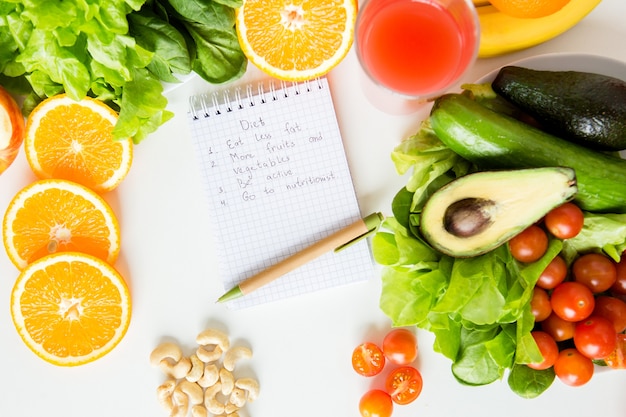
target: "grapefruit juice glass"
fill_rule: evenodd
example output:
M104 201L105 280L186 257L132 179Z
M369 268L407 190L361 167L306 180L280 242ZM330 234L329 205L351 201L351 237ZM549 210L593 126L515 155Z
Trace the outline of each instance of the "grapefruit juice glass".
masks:
M423 100L437 96L455 84L476 59L479 43L479 24L475 9L471 0L369 0L360 9L355 28L356 47L359 60L364 71L373 83L405 98Z

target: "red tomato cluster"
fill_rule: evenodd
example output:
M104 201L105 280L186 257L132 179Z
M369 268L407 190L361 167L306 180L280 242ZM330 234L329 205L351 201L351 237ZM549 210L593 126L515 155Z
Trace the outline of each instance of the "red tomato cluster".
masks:
M405 328L397 328L392 330L384 337L381 347L373 342L364 342L355 348L352 355L352 365L355 371L364 377L372 377L381 373L388 362L395 366L385 378L384 389L372 389L366 392L362 397L359 404L359 409L362 417L391 417L394 403L401 405L408 404L415 400L421 393L423 383L421 374L412 364L416 360L418 353L417 339L414 333Z
M602 360L612 368L626 368L626 301L626 255L617 263L601 253L589 253L579 256L569 268L562 256L556 256L538 278L531 302L531 310L535 317L536 329L532 334L543 357L543 362L528 364L531 368L540 370L553 367L558 378L566 384L574 386L583 385L591 379L594 371L594 360ZM573 203L566 203L547 214L542 223L531 226L510 241L509 246L512 256L520 262L534 262L544 255L548 245L548 233L559 239L568 239L574 237L582 230L584 219L582 211Z

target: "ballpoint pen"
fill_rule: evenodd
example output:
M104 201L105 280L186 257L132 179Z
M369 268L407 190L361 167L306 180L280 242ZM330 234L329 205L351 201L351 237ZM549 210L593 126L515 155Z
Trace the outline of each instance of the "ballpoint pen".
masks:
M338 251L343 249L353 243L362 239L375 232L382 222L385 217L380 213L376 212L356 221L344 228L309 246L301 251L262 271L248 278L225 293L218 300L218 302L230 301L250 293L255 290L269 283L295 269L330 251Z

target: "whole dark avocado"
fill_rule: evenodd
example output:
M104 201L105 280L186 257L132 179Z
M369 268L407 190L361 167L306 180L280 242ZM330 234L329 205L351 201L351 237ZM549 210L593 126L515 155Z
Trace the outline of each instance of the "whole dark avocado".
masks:
M596 150L615 151L626 149L626 82L617 78L594 73L575 71L558 71L536 70L515 66L506 66L501 69L492 83L493 90L498 94L535 118L547 132L560 137Z

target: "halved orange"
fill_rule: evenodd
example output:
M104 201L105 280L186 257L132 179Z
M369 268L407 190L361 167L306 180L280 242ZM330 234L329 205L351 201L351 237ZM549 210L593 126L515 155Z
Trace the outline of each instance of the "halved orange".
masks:
M129 326L131 313L131 301L127 285L119 273L107 263L89 255L71 252L65 252L46 256L33 263L22 271L15 283L11 295L11 315L16 329L24 342L36 355L53 364L61 366L76 366L96 360L111 351L122 340Z
M571 0L490 0L491 4L502 13L511 16L519 18L538 18L547 16L557 12L565 6Z
M311 79L325 74L333 68L345 57L353 42L353 33L357 10L357 0L244 0L243 4L237 11L236 29L243 52L253 64L271 76L288 81L299 81Z
M24 144L26 157L32 169L39 178L57 178L70 180L86 186L98 192L107 192L117 187L129 172L132 160L132 139L114 140L112 132L118 117L117 113L101 101L88 97L76 102L65 94L53 96L43 101L32 111L27 120Z
M113 265L119 254L120 248L120 230L118 221L113 211L101 196L84 186L65 180L50 179L35 181L18 192L9 204L3 220L3 239L5 248L10 259L19 269L23 269L30 263L50 253L69 251L83 252L97 257Z

